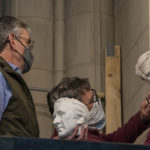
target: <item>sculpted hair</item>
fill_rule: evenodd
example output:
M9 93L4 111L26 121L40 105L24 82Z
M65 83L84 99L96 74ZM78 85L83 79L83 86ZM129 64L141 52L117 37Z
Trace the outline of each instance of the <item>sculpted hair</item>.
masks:
M74 106L76 109L77 116L79 117L83 116L85 119L83 124L86 124L84 125L88 124L89 116L89 112L87 107L85 106L84 108L82 105L75 102L73 102L74 104ZM84 104L83 103L83 105L84 105Z
M62 79L58 85L53 88L52 89L52 90L48 92L47 96L47 100L50 112L51 112L52 115L54 111L54 105L55 101L59 99L60 98L65 97L77 99L80 101L82 101L82 94L84 94L84 90L90 90L90 84L88 78L71 77L66 77Z
M73 107L75 110L74 114L75 113L77 118L83 117L85 119L83 123L85 126L88 122L89 118L89 111L85 104L84 104L78 100L73 98L68 98L64 97L66 98L61 98L56 101L55 104L56 106L58 104L66 101L68 103L73 104Z
M0 19L0 52L2 52L6 45L8 41L8 35L11 33L16 34L14 35L19 36L21 33L21 28L23 28L27 30L30 35L31 32L29 26L23 22L19 20L14 17L10 16L1 16Z

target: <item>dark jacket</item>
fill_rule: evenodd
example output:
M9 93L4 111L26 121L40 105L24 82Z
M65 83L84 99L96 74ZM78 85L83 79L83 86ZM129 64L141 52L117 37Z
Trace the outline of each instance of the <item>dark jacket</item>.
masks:
M10 99L5 111L4 112L1 119L0 124L0 135L22 136L31 137L38 137L39 135L39 131L38 124L36 116L35 109L32 98L31 94L24 80L20 74L16 73L2 57L0 57L0 70L4 76L10 86L12 94L12 96Z

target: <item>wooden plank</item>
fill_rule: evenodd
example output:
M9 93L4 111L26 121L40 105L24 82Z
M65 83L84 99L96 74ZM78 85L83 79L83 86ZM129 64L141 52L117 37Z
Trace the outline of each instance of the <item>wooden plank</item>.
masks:
M121 95L120 90L121 92L120 75L120 46L115 45L113 49L114 50L114 56L110 54L113 54L112 52L109 52L113 50L106 49L105 54L105 90L106 110L106 133L108 133L112 132L117 129L117 128L121 126Z

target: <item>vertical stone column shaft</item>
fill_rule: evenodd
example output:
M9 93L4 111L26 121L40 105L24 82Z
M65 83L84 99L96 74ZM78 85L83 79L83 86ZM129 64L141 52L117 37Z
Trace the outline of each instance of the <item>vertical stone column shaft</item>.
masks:
M55 33L54 40L54 58L55 56L54 63L54 81L55 83L53 84L56 84L61 80L64 75L64 0L57 0L53 1L55 2L55 12L54 29Z

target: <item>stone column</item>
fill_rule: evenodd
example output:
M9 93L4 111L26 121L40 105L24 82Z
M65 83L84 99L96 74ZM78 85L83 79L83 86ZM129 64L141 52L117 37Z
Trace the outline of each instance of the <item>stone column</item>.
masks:
M100 57L101 71L101 81L102 91L105 91L105 72L104 74L105 70L105 48L109 46L113 46L115 43L115 15L114 4L114 0L100 0L100 20L101 24L100 29L100 39L101 43L100 47L101 51L100 50L101 55L100 53L101 59Z
M141 102L146 96L149 92L150 88L149 84L148 84L139 78L135 73L135 64L136 64L139 57L150 48L150 18L150 0L146 0L142 1L138 0L134 1L124 1L117 0L115 1L116 7L116 32L115 30L116 37L116 41L121 47L122 61L122 94L123 116L123 123L127 122L132 115L139 111ZM147 134L145 131L137 140L135 143L138 144L143 144L146 139Z
M73 76L77 75L78 76L89 77L91 83L93 88L95 88L99 91L105 91L105 82L104 77L105 79L104 70L104 48L110 44L114 44L114 37L115 39L114 32L114 1L106 0L65 0L65 69L67 76Z
M87 77L89 78L91 83L94 88L100 89L101 81L100 82L101 77L100 70L100 1L98 0L65 0L65 50L64 48L65 54L64 58L65 60L65 67L66 75L69 76L74 76Z
M112 44L114 40L114 33L113 29L114 25L112 14L114 13L113 8L113 1L105 0L65 0L65 56L65 67L66 75L71 76L76 76L89 77L92 87L99 91L105 91L104 84L104 49L107 44Z
M33 51L32 51L34 55L34 62L32 68L32 70L28 73L24 75L25 80L26 80L29 87L32 87L32 93L36 108L36 110L38 118L40 130L40 137L47 137L49 138L51 133L52 127L50 121L50 114L48 110L46 96L47 92L45 92L53 86L53 0L13 0L13 2L11 5L11 15L18 17L18 18L27 23L31 26L32 33L31 38L36 41ZM9 5L9 1L6 0L8 3Z
M53 84L56 84L63 78L64 74L64 58L63 60L64 56L64 0L56 0L54 1L55 5L54 4L55 8L55 12L54 29L55 33L54 40L54 58L55 56L54 63L54 81L55 83Z
M0 15L2 15L4 10L4 1L2 0L0 0Z

